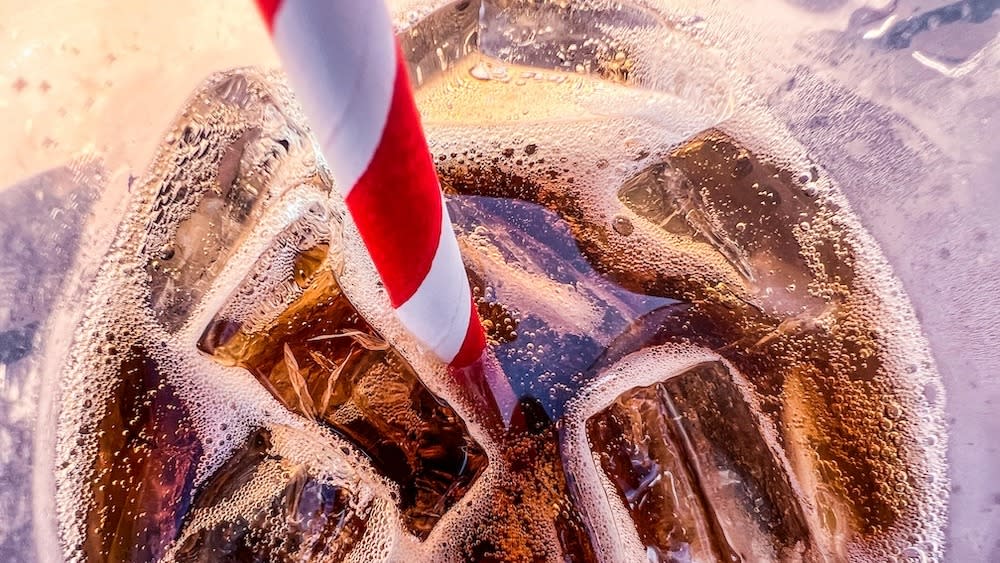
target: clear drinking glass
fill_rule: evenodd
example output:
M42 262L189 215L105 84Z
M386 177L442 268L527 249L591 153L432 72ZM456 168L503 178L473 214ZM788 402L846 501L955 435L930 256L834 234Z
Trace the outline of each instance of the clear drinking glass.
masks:
M804 175L795 189L806 193L818 179L833 182L878 248L903 286L934 359L913 367L913 377L941 378L944 394L933 384L921 388L925 404L943 405L947 434L947 522L943 549L934 536L911 538L892 557L942 557L950 562L1000 558L1000 489L990 477L1000 460L993 407L1000 398L995 349L1000 286L991 275L999 264L994 223L1000 219L1000 185L995 174L1000 150L990 141L1000 109L1000 20L995 2L864 2L849 0L770 0L738 6L705 1L449 2L401 0L391 3L432 148L454 175L465 162L450 151L483 145L504 158L536 160L553 146L577 147L588 134L587 154L609 154L596 170L614 170L622 180L587 188L625 195L657 159L706 130L717 128L754 155L768 155ZM31 7L3 6L6 93L0 97L0 115L7 127L0 200L0 560L58 560L52 461L58 410L59 377L85 302L137 178L142 177L167 127L193 89L210 73L241 66L274 67L279 63L250 2L129 5L50 1ZM696 215L681 224L738 265L741 246L710 226L700 231ZM788 278L761 276L750 259L757 286L775 286L769 302L776 309L796 306ZM618 235L630 236L636 219L608 217ZM575 404L572 385L550 404ZM616 124L597 136L601 123Z

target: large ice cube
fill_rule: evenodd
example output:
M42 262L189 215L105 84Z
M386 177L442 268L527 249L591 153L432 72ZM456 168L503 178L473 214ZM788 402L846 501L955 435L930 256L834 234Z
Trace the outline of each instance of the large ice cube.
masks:
M651 558L656 561L721 560L727 561L796 560L816 552L788 465L774 443L775 438L754 408L745 388L735 383L724 364L707 362L662 383L631 389L587 422L588 437L606 475L630 513Z

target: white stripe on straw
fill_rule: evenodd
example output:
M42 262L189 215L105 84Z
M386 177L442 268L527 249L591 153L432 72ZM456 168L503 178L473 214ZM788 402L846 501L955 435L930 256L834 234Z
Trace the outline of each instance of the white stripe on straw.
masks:
M296 94L326 154L338 188L346 197L366 170L380 142L392 99L396 70L396 49L390 21L381 2L350 2L353 9L345 9L346 2L309 0L285 1L282 8L277 10L273 24L273 39L281 48L282 62L289 76L301 83L306 77L309 88L296 88ZM317 59L317 54L326 52L327 56Z

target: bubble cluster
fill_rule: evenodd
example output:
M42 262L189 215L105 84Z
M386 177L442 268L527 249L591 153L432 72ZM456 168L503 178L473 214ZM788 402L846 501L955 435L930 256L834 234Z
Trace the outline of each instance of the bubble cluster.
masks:
M735 111L688 131L677 123L665 127L659 116L676 116L673 104L690 101L673 91L681 100L644 93L647 107L660 110L616 115L622 98L608 86L571 75L535 88L532 83L495 85L466 82L460 68L425 85L418 95L447 191L532 201L553 210L568 221L583 252L618 283L646 292L666 291L672 297L695 301L708 318L723 319L742 340L713 342L711 338L695 339L714 349L720 345L737 370L748 369L751 388L791 458L789 468L799 482L807 503L822 509L810 518L829 535L828 548L853 557L877 559L905 541L906 530L922 529L938 558L942 548L946 493L940 384L908 302L879 250L852 213L849 204L819 166L751 96L740 98ZM486 298L480 312L515 302L530 311L536 294L504 284L509 295ZM557 292L545 291L564 317L588 310ZM532 332L519 332L522 354L545 364ZM470 233L467 239L488 255L498 243L494 233ZM639 57L633 73L657 73L657 63ZM723 70L712 83L741 86L741 79ZM506 280L524 275L521 265L495 275ZM540 102L523 112L517 98L522 94ZM500 65L507 61L473 57L470 64ZM529 141L537 147L535 160L518 149ZM907 371L905 364L915 356L923 368ZM649 83L621 77L616 81L643 87ZM515 74L521 69L508 61L507 72ZM480 272L483 265L473 260L471 270ZM597 116L590 113L597 106L606 110ZM521 285L538 287L538 279Z
M279 557L359 560L558 559L563 549L616 561L679 555L635 515L651 484L628 489L608 466L616 454L594 422L665 392L678 411L700 409L705 450L734 430L705 397L725 398L751 433L719 470L752 492L711 496L746 532L729 547L785 560L822 555L862 560L940 558L945 520L943 389L904 292L834 182L776 122L717 48L704 21L663 19L651 10L617 2L584 1L571 8L548 2L535 17L558 25L525 27L513 12L484 12L482 36L430 49L421 34L403 33L415 63L417 98L491 346L519 379L525 434L499 439L443 365L421 350L399 323L289 92L278 75L246 69L219 74L200 87L164 138L98 276L62 373L56 468L60 533L67 560L94 558L98 551L182 561L219 540L220 530L242 525L230 549L254 544ZM139 495L155 481L167 500L155 530L130 527L144 516ZM420 472L424 464L451 462L453 452L463 452L461 469ZM636 458L648 467L665 453L651 449ZM633 419L631 429L671 418L648 416ZM554 32L583 26L589 39ZM447 453L436 440L454 440Z

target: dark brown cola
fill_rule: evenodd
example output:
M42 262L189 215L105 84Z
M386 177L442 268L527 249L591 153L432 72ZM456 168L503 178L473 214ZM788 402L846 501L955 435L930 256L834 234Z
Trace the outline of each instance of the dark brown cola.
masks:
M913 458L921 423L904 415L908 392L898 387L901 368L872 313L870 289L858 277L854 241L838 222L840 207L816 194L816 168L799 173L755 154L725 132L710 130L695 136L621 182L617 195L625 210L598 220L584 188L572 188L586 169L552 164L546 147L525 147L506 159L486 159L473 151L442 160L444 186L464 195L451 200L452 216L463 229L463 251L473 277L479 281L480 308L499 358L519 393L538 398L552 419L564 417L566 404L617 362L644 349L681 344L712 352L718 360L662 376L660 383L629 388L587 422L589 446L636 526L638 537L652 561L845 559L867 540L876 545L913 518L912 501L928 484L915 476L929 471ZM622 251L620 240L662 230L692 250L722 259L739 283L727 283L711 261L681 276L670 276L656 263ZM584 322L578 313L596 308L601 314Z
M288 409L330 427L360 448L382 474L399 485L398 500L407 529L425 538L438 518L466 491L487 463L482 449L468 436L463 423L449 406L427 390L408 363L361 316L341 290L327 260L331 240L314 241L316 227L301 224L304 233L293 228L281 233L253 270L237 288L227 306L211 320L197 346L218 362L246 369ZM272 318L264 318L259 298L277 294L282 286L294 288L297 296ZM287 261L274 255L283 251L290 255ZM302 247L305 239L316 246Z
M431 82L420 101L448 206L492 352L519 400L510 420L494 429L438 364L401 332L290 95L275 76L241 69L210 78L178 117L144 178L100 274L64 372L57 472L60 526L67 559L96 561L333 561L337 560L598 561L816 561L878 558L908 542L930 542L939 520L940 469L926 411L940 399L916 377L930 368L898 292L828 179L801 159L778 159L737 133L709 127L674 140L619 138L644 123L601 118L593 132L578 109L564 111L559 93L581 79L532 77L539 120L500 125L487 136L483 123L458 116L433 93L447 90L449 104L463 94ZM485 97L502 93L474 74L469 90ZM573 143L563 134L575 126L587 142ZM578 121L546 122L553 113Z

